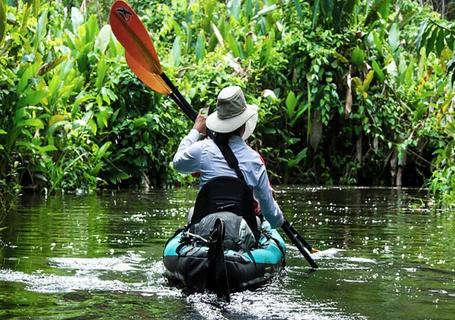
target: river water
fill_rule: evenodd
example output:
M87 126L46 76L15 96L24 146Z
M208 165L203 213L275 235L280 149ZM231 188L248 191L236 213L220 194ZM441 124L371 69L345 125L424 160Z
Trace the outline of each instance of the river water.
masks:
M321 269L312 273L296 248L288 243L287 265L284 271L269 284L258 289L232 294L230 304L219 301L211 294L186 295L178 289L169 286L163 277L162 250L166 239L185 222L186 213L196 195L195 189L142 192L106 192L96 195L51 197L47 198L24 196L5 222L7 228L0 232L0 319L326 319L455 319L455 212L427 210L418 191L374 188L367 189L282 187L277 190L277 198L288 219L312 245L321 251L313 256Z

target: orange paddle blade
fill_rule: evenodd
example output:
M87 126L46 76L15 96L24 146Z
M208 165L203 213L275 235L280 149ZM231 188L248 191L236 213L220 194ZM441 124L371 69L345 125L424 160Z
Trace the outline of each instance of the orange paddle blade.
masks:
M109 17L110 25L115 36L132 58L150 72L160 75L162 71L159 59L154 47L153 43L147 31L139 18L132 8L125 2L120 0L119 0L117 0L111 8Z
M151 72L147 70L137 61L134 58L127 50L125 56L127 64L137 77L145 84L154 91L168 96L171 92L171 90L166 84L163 80L160 75Z

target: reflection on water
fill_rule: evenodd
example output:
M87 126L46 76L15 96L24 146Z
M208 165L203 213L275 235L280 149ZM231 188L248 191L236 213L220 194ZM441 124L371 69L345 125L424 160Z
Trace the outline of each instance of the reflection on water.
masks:
M281 275L269 284L254 291L234 293L230 304L220 302L211 294L186 295L179 290L168 286L162 275L164 267L160 259L165 241L185 220L185 215L195 196L195 189L185 189L144 193L107 193L99 195L51 197L46 200L36 197L24 197L16 212L10 215L6 229L0 232L0 318L93 319L335 319L453 319L455 312L455 233L454 212L430 212L423 207L417 192L410 190L282 187L278 191L278 199L288 218L310 243L321 250L313 256L321 268L316 272L309 272L308 266L296 248L288 244L287 266Z

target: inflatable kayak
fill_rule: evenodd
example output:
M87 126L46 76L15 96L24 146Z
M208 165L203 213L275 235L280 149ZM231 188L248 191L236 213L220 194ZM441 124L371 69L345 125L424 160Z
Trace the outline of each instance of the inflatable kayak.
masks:
M187 230L178 231L167 243L164 249L163 259L166 270L164 274L171 284L184 288L192 292L201 292L205 290L217 291L227 283L230 292L256 287L265 283L284 267L285 259L285 242L276 229L271 229L269 224L266 222L261 225L259 240L253 248L249 249L239 245L238 250L232 249L224 249L222 253L224 260L224 276L219 277L215 275L220 272L216 267L220 265L212 251L216 253L217 249L213 249L216 244L196 235L192 234Z
M229 300L229 293L258 286L268 281L284 266L285 258L285 244L283 239L277 231L271 228L269 223L261 220L256 216L252 191L240 178L221 176L209 180L199 191L192 214L188 216L188 225L174 234L166 243L163 254L163 259L166 270L164 275L171 283L182 287L191 292L213 291Z

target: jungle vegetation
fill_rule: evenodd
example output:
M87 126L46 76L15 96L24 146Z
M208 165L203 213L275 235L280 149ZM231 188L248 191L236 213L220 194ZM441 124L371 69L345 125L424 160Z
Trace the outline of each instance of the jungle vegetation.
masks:
M226 85L237 84L244 88L248 101L260 105L260 123L249 143L264 155L273 183L333 185L373 185L426 187L437 202L446 206L455 204L455 112L453 84L455 30L451 1L443 7L432 7L432 1L392 0L351 1L335 0L232 0L225 2L214 0L177 0L155 1L131 0L130 4L141 16L151 34L165 70L196 109L207 105L214 109L217 92ZM151 92L130 71L125 62L123 49L111 33L107 17L112 1L38 1L0 1L0 205L5 211L17 193L31 191L43 193L93 191L102 188L167 187L195 182L193 178L180 176L169 164L180 140L192 126L171 100Z

